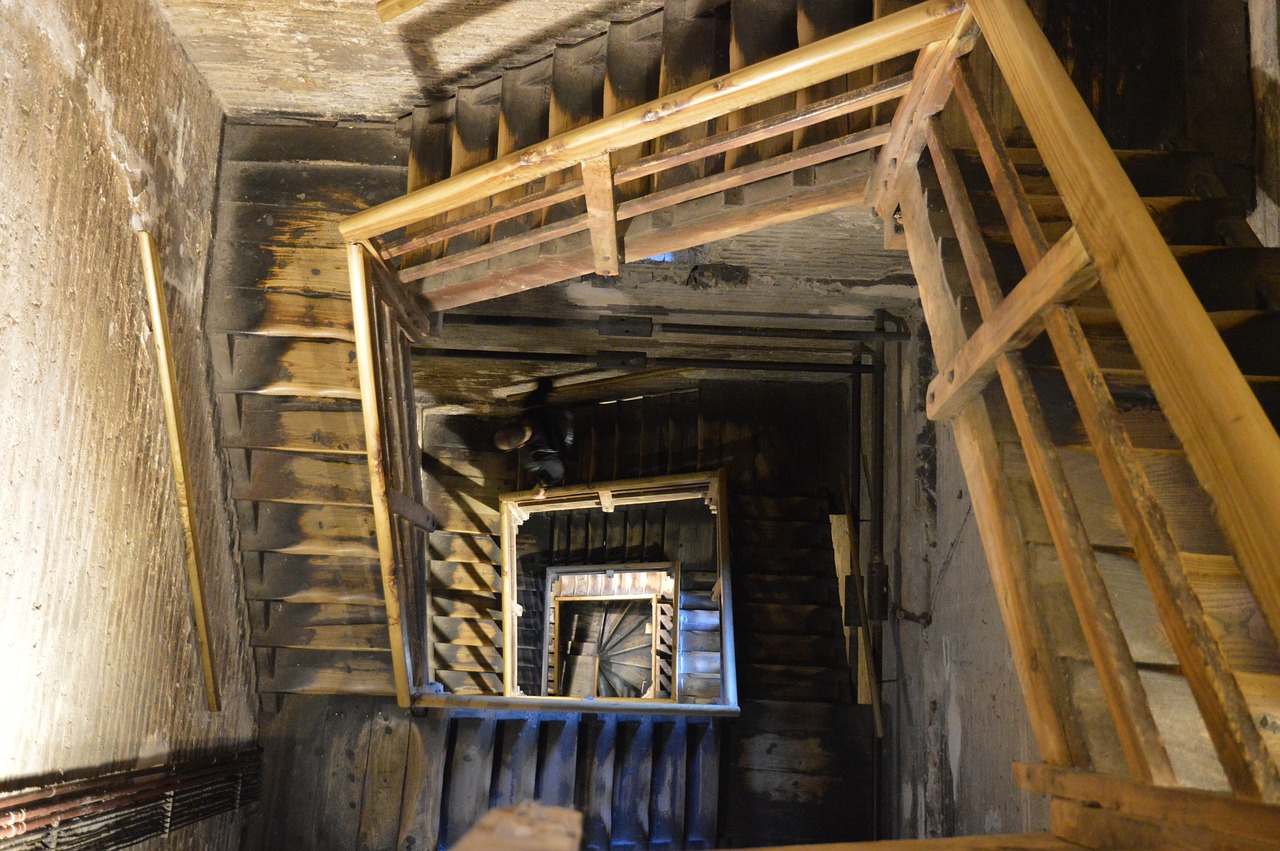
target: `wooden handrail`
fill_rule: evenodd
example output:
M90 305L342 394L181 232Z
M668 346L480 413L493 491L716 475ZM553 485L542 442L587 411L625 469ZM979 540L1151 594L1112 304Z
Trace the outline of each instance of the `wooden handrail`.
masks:
M1088 109L1026 5L1020 0L969 0L975 16L1085 246L1099 267L1102 285L1139 361L1199 480L1212 501L1216 515L1273 634L1280 635L1280 499L1280 438L1199 301Z
M221 706L208 623L209 616L205 595L203 566L196 538L192 511L194 502L188 463L183 418L176 397L176 368L173 360L167 314L163 292L163 279L156 242L148 232L138 231L136 235L141 255L157 357L158 372L172 457L178 509L184 540L186 566L207 707L211 711L219 711Z
M366 248L359 244L350 244L347 251L358 368L371 488L371 495L389 637L394 685L398 705L408 708L411 699L406 650L410 646L403 617L401 595L401 569L392 540L392 514L389 502L389 484L384 463L385 448L378 403L381 394L375 360L378 354L373 335L372 291L366 272Z
M352 216L339 223L340 232L349 243L366 240L432 216L481 200L605 153L627 148L717 117L910 52L950 35L963 5L959 0L930 0L861 26L587 125Z

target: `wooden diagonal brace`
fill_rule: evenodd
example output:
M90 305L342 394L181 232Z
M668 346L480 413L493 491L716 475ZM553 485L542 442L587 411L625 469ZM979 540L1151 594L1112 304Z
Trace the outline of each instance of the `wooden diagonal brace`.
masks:
M587 210L588 225L595 262L595 273L604 276L618 276L622 249L618 237L614 182L610 154L606 152L581 162Z
M972 336L953 360L942 368L929 387L926 399L926 412L932 420L950 420L982 391L996 373L999 355L1026 347L1041 331L1043 326L1036 319L1051 305L1074 299L1098 281L1097 270L1073 228L1054 246Z

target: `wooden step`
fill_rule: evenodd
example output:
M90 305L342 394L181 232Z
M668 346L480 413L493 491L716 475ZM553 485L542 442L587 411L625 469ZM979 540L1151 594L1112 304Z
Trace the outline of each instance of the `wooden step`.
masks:
M1183 453L1170 451L1138 450L1138 456L1150 480L1156 497L1164 509L1175 541L1182 551L1210 555L1225 555L1228 551L1206 495L1201 489ZM1058 451L1090 541L1097 547L1127 548L1129 544L1092 450L1067 446ZM1021 445L1001 444L1003 466L1014 490L1023 530L1029 540L1038 543L1052 543L1035 494Z
M458 87L454 114L452 154L450 176L456 176L494 159L497 151L499 118L502 88L501 77L478 85ZM480 245L488 240L488 230L463 235L450 240L445 249L444 254L457 253ZM450 213L448 217L450 221L463 218L488 208L489 202L483 201Z
M461 591L480 591L498 593L501 589L501 576L496 566L480 562L452 562L432 559L429 570L431 587Z
M371 505L368 462L364 457L347 455L326 456L265 450L245 450L229 449L229 453L238 456L232 463L234 481L232 498L244 500L354 506ZM246 466L248 470L247 478L243 472Z
M658 96L661 62L663 16L660 10L631 21L616 21L609 26L604 86L603 117L611 116L653 100ZM652 144L647 143L612 152L611 159L614 170L631 163L650 152ZM617 186L618 200L638 197L647 193L652 178L643 178Z
M733 543L754 546L782 547L820 551L831 544L831 528L829 522L753 519L749 520L742 518L733 524L732 537Z
M477 672L502 674L503 664L500 652L496 648L489 646L454 644L435 644L435 662L437 671L444 670L462 672Z
M727 72L730 29L728 17L729 5L701 0L667 0L663 10L663 36L659 96L665 96L706 81ZM698 178L722 166L723 156L720 163L694 162L663 171L654 176L655 189L663 189ZM664 150L707 137L713 121L659 138L655 145L655 150Z
M491 536L442 531L430 533L430 550L431 558L447 561L474 562L497 564L501 562L501 553L500 546Z
M755 699L814 701L837 703L845 700L850 690L848 671L844 670L814 666L773 665L765 664L741 664L740 669L740 690L744 697Z
M499 158L545 140L548 132L551 81L553 60L549 55L522 67L505 69L501 79L500 110L496 156ZM499 239L526 231L541 224L543 217L541 211L504 220L493 225L491 239ZM496 206L507 203L541 190L545 182L540 180L494 195L491 202Z
M501 646L503 639L500 625L491 618L478 618L433 616L431 620L433 640L439 644L449 644L475 646Z
M269 693L395 695L390 656L385 653L283 649L275 650L257 649L254 656L257 661L259 692Z
M754 699L742 701L739 726L745 729L767 731L779 734L802 734L827 732L832 730L854 732L865 735L874 733L870 706L820 702L777 701Z
M843 635L842 613L838 605L812 605L735 603L735 614L738 628L755 635L764 634Z
M359 400L360 396L354 346L343 342L255 336L234 336L232 340L232 369L226 374L218 374L214 389L220 393L252 393L282 396L306 396Z
M783 548L764 546L734 545L733 550L734 577L755 574L799 575L804 574L824 576L834 573L834 555L830 549L823 550Z
M311 556L288 555L277 553L245 553L246 597L250 600L280 600L295 603L326 603L355 605L382 606L384 602L379 564L375 560Z
M750 518L766 520L808 520L816 522L827 522L831 513L829 501L826 497L750 495L738 493L731 497L730 512L731 522L737 523L741 518Z
M241 503L236 504L240 517L241 549L245 551L266 551L307 555L334 556L373 559L378 557L372 511L364 508L276 503Z
M743 662L761 664L792 664L838 668L847 666L843 636L829 636L798 634L767 634L752 630L749 634L749 640L738 643L738 658Z
M239 288L220 288L211 292L207 302L206 329L211 332L353 341L351 300L327 294L301 293L274 290Z
M502 694L501 676L492 673L443 670L437 670L436 675L437 681L441 683L450 694Z
M220 439L223 448L266 449L294 452L313 452L331 454L349 454L365 457L365 435L361 412L358 403L300 398L246 395L241 397L238 428L231 423L223 424L230 430Z
M799 47L796 0L733 0L731 17L730 70L738 70ZM792 148L792 138L786 134L769 140L729 151L726 155L726 168L737 167L789 152ZM795 94L788 94L728 115L725 127L732 130L757 120L794 109L796 105Z
M1115 154L1126 174L1141 196L1192 194L1197 176L1206 172L1212 172L1212 158L1204 153L1142 150L1116 150ZM1009 154L1017 169L1027 192L1039 194L1057 194L1038 150L1031 148L1009 148ZM971 148L956 148L955 154L968 185L972 187L989 185L977 151Z
M497 595L474 592L438 591L431 595L432 614L452 618L472 618L496 620L501 617L501 601Z
M796 603L820 603L839 598L835 575L833 570L831 575L788 575L748 573L734 577L735 601L747 603L768 603L773 602Z
M389 630L385 624L326 624L309 627L291 627L274 625L261 632L251 633L251 647L270 647L333 651L363 651L390 652Z

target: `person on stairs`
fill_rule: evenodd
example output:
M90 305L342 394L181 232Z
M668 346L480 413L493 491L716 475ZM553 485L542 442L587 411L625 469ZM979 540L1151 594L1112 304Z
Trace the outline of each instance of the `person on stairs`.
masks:
M572 445L574 437L572 414L566 409L550 404L549 399L555 385L550 378L539 379L537 387L526 399L524 409L518 418L499 429L495 435L495 445L505 452L521 450L521 461L523 468L533 474L537 483L534 496L539 499L545 496L546 489L563 483L567 473L565 454Z

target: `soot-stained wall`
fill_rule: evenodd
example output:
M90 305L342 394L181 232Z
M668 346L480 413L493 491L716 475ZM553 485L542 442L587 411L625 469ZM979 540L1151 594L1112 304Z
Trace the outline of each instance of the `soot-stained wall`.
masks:
M141 0L0 0L0 342L0 646L5 669L0 722L0 789L26 779L70 776L106 767L126 767L253 739L255 715L243 609L233 567L228 493L214 450L208 359L200 329L223 108L193 69L152 3ZM152 338L133 229L146 228L159 238L196 495L197 534L207 562L208 601L224 709L216 715L206 711L194 641L183 549ZM203 848L235 845L236 817L223 817L196 829L188 841ZM212 828L228 841L208 839Z

